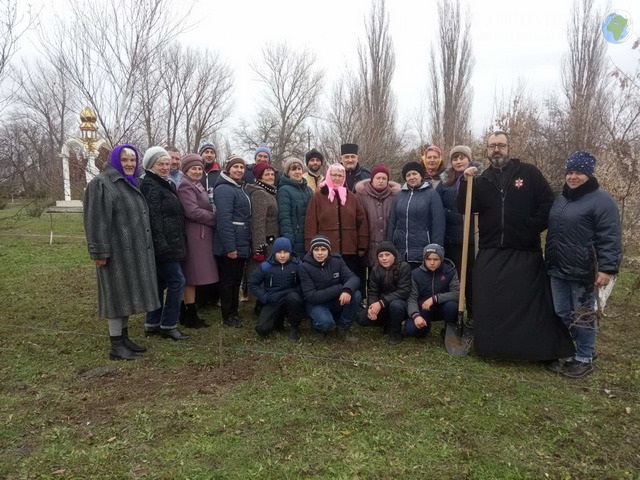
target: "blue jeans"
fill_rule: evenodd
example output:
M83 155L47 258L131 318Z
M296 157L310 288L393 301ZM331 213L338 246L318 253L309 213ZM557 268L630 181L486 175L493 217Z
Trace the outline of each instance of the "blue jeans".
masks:
M351 296L351 301L346 305L340 305L337 298L325 304L314 305L307 303L305 307L308 315L311 319L313 328L321 332L328 332L333 330L337 326L341 328L347 328L351 326L362 298L360 292L356 291Z
M420 310L420 315L428 324L422 329L417 328L413 319L407 319L405 323L405 331L406 335L411 336L422 337L428 335L430 331L432 322L439 320L443 320L447 323L453 324L457 323L458 309L458 301L448 301L443 303L432 306L430 310Z
M176 328L179 315L182 298L183 289L185 285L185 279L179 262L156 263L159 297L161 304L164 296L164 305L157 309L146 314L145 324L145 328L154 328L171 329ZM166 298L164 294L166 288Z
M578 281L568 280L551 276L551 288L555 312L562 320L569 330L576 345L575 359L582 362L592 362L596 341L597 328L596 305L596 290L593 284Z

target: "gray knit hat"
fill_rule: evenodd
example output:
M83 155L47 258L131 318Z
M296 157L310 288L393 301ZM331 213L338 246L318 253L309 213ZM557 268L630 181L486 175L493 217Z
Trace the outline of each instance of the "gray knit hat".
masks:
M454 155L458 153L462 153L464 155L468 158L470 162L473 161L472 152L470 147L462 145L458 145L458 146L453 147L450 153L449 157L450 161L454 156Z
M284 173L288 175L290 168L295 164L299 164L304 170L304 165L302 160L296 157L291 156L284 160Z
M212 149L216 154L217 156L217 152L216 148L212 142L207 140L203 140L200 145L198 152L199 155L202 155L203 152L208 149Z
M330 241L327 236L321 235L315 235L311 240L310 244L310 248L311 252L315 247L323 246L326 247L331 253L331 245Z
M445 255L444 249L443 247L439 245L434 243L435 244L430 244L426 246L423 250L423 259L427 257L427 255L432 254L430 253L435 253L439 256L441 261L444 261Z
M147 149L144 155L143 160L143 168L146 170L150 170L157 161L159 159L165 157L170 157L169 153L162 147L158 146L154 146Z

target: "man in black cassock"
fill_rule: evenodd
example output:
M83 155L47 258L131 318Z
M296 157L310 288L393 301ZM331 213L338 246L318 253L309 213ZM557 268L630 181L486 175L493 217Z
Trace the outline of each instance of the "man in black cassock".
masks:
M474 269L473 278L474 341L476 354L484 357L548 361L573 355L574 347L568 330L555 314L540 243L540 235L547 227L549 213L554 197L550 186L539 170L533 165L509 158L508 135L499 130L488 137L487 154L491 165L481 175L477 175L477 167L467 168L458 196L459 208L463 211L466 198L466 178L471 175L475 176L472 199L472 212L479 213L479 250Z

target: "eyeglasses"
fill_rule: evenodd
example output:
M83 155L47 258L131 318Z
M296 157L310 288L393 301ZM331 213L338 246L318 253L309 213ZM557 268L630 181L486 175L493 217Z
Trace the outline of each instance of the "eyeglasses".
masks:
M494 150L497 148L501 150L503 150L507 148L509 144L505 144L501 143L502 144L489 144L488 147L489 150Z

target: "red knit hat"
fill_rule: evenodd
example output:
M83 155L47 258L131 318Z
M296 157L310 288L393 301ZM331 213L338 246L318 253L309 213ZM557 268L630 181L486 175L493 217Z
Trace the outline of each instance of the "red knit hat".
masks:
M256 163L253 168L253 174L255 178L255 179L260 180L264 174L265 170L270 169L275 171L273 166L271 164L265 163Z
M386 174L388 181L390 178L390 173L388 169L388 168L383 165L377 165L372 169L371 174L370 181L373 181L373 179L378 173L382 173Z

